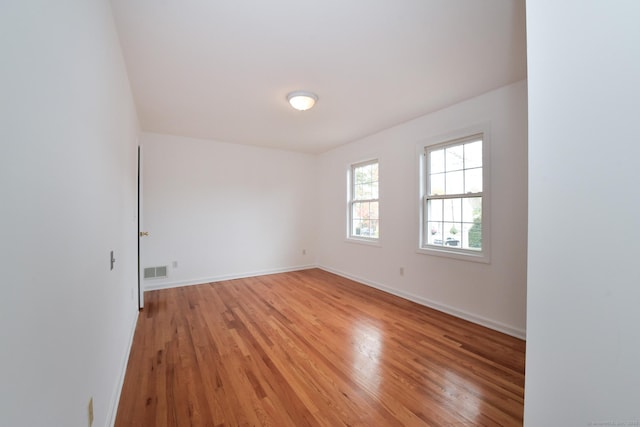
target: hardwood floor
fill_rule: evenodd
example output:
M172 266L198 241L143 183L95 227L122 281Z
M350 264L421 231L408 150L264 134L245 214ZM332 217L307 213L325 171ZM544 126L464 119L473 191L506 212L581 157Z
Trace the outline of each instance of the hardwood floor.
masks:
M145 295L146 307L139 317L116 420L115 426L414 426L503 426L522 425L525 346L523 341L456 318L320 270L301 271L149 292Z

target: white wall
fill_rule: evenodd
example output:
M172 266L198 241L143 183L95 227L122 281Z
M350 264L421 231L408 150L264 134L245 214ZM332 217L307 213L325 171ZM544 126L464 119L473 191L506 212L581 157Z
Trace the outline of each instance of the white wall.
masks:
M319 204L321 208L318 235L318 260L321 267L356 279L520 337L525 334L527 214L527 135L526 82L519 82L473 99L416 119L325 153L319 157ZM419 142L485 122L491 122L492 199L493 223L491 264L484 264L415 253L418 246L418 180L416 146ZM380 161L381 233L381 247L374 247L346 242L346 175L351 163L378 157ZM400 266L405 268L404 277L399 274Z
M319 208L315 191L315 157L305 154L182 137L143 133L141 139L144 152L144 227L151 235L143 240L144 266L168 265L169 278L145 280L147 289L220 280L225 278L245 276L301 268L315 264L315 219ZM171 267L176 260L178 268Z
M525 404L525 425L532 426L637 425L640 421L640 279L640 200L638 191L640 150L638 123L640 116L640 3L635 0L610 2L598 1L547 1L528 2L527 9L530 140L529 159L530 171L527 353ZM553 244L559 232L564 238L564 244Z
M0 16L2 64L0 68L0 259L2 291L0 306L0 426L88 426L88 398L95 398L95 427L108 425L117 399L136 314L136 154L137 120L108 2L79 0L60 2L37 0L4 2ZM109 253L114 249L117 260L114 271L109 270Z

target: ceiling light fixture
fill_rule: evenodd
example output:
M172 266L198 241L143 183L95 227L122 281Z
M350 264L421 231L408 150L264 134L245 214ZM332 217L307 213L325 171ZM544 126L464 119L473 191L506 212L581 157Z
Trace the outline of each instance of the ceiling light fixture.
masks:
M302 91L295 91L288 94L287 98L289 102L292 107L298 110L303 111L307 110L313 107L315 103L318 99L317 95L310 92Z

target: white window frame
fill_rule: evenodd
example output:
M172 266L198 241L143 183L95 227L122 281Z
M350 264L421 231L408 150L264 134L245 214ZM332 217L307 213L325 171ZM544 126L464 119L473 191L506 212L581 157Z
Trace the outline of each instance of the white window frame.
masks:
M380 226L381 222L380 201L380 158L374 158L349 164L347 176L347 214L346 241L376 246L380 246L381 236ZM356 202L378 202L378 237L374 237L357 235L352 231L353 219L353 204ZM376 163L378 164L378 199L370 199L354 200L354 186L355 185L354 172L356 168Z
M420 142L416 147L416 151L418 159L419 195L418 207L419 217L418 253L475 262L490 263L491 245L491 199L490 124L482 124ZM482 196L482 247L480 251L468 249L427 244L426 231L427 214L426 209L427 204L428 178L427 150L465 143L480 136L482 140L482 162L483 192L467 196L470 197ZM456 197L465 197L465 195L456 195Z

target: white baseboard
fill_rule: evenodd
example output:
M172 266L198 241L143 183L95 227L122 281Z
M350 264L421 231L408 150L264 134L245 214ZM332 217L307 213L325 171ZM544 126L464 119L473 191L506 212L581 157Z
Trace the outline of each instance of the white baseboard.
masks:
M130 333L128 345L121 364L121 370L116 387L112 395L113 396L109 406L109 411L107 419L107 426L113 427L115 423L120 398L124 382L127 367L135 333L139 313L136 308L136 313L133 317Z
M178 287L195 285L214 282L260 276L264 275L282 273L317 268L317 265L303 265L299 266L264 270L249 272L225 275L201 278L183 280L158 283L159 284L149 283L145 284L144 289L146 291L165 289Z
M383 291L434 309L451 315L486 327L506 334L524 340L526 339L526 331L522 329L513 327L500 322L496 321L445 305L416 295L388 287L382 284L327 267L323 266L316 266L318 268Z

